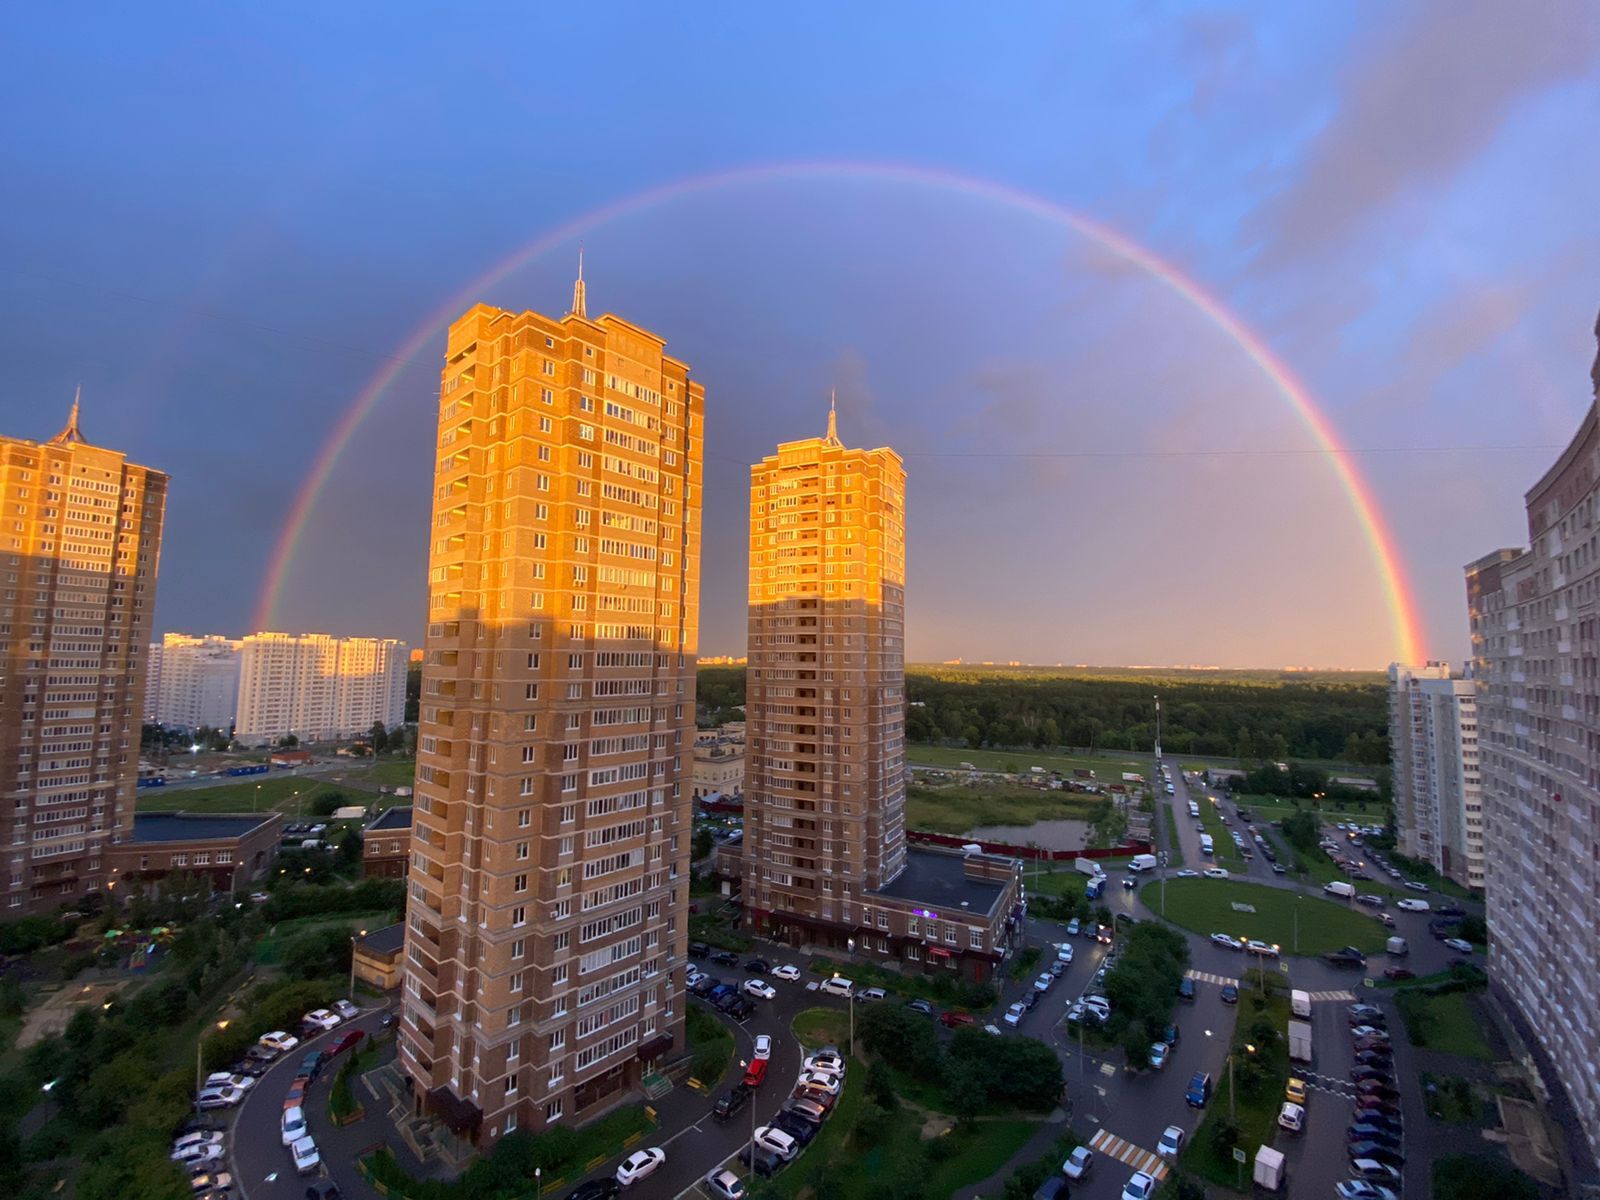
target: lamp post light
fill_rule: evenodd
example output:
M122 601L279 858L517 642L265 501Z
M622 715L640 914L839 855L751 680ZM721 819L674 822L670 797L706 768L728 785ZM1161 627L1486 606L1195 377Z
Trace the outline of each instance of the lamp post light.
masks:
M197 1039L196 1056L196 1097L195 1101L197 1120L201 1118L200 1095L203 1089L203 1082L204 1078L202 1057L204 1036L207 1031L203 1029ZM217 1022L216 1027L219 1031L227 1028L230 1022L225 1019Z
M355 969L356 963L355 949L358 938L366 937L367 932L364 928L356 934L351 936L351 963L348 998L353 1003L355 981L356 975Z
M853 1058L855 1052L854 1039L854 990L852 985L848 998L849 1012L849 1039L850 1053ZM840 974L836 970L831 977L835 980L841 979Z

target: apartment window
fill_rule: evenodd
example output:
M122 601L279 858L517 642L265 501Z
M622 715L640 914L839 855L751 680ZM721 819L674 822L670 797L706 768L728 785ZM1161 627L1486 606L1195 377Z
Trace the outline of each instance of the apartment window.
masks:
M524 988L524 973L520 971L514 973L510 976L509 983L509 989L514 992L521 992ZM513 1047L513 1058L514 1056L515 1047Z
M520 780L519 793L521 795L526 796L535 794L535 781L533 777L525 777ZM521 810L525 813L529 810ZM523 824L520 820L518 824Z
M518 809L517 816L517 828L528 828L531 824L531 809Z
M511 951L511 956L514 960L522 958L525 953L525 940L520 938L513 941Z
M972 949L982 950L984 946L984 941L983 932L979 929L973 928L969 930L969 944Z
M514 876L514 892L522 892L527 890L528 882L528 875L524 873Z
M526 925L526 911L525 906L518 906L512 909L512 928L518 928Z
M563 775L561 778L561 788L562 792L577 791L578 776L574 774L572 775Z
M515 858L520 861L527 860L529 857L530 844L526 842L516 843L515 850Z
M548 1103L545 1108L546 1122L550 1123L559 1120L564 1114L564 1104L560 1098ZM561 1076L553 1072L550 1083L552 1087L560 1080Z

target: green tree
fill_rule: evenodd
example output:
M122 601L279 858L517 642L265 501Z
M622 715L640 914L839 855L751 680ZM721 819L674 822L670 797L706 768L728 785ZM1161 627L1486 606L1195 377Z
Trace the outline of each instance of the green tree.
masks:
M1149 1030L1144 1021L1135 1019L1129 1022L1123 1030L1118 1042L1124 1052L1127 1066L1136 1071L1141 1072L1148 1068L1148 1057L1152 1042Z
M382 721L375 721L369 732L369 738L374 757L384 753L390 746L390 737Z
M861 1043L873 1053L886 1059L901 1069L917 1075L937 1074L942 1054L938 1038L930 1022L921 1015L903 1007L881 1004L868 1009L856 1019Z
M337 852L340 863L350 866L360 862L363 854L363 836L358 828L349 828L344 831L337 844Z
M279 739L277 745L281 748L293 748L298 747L300 740L297 735L290 733Z

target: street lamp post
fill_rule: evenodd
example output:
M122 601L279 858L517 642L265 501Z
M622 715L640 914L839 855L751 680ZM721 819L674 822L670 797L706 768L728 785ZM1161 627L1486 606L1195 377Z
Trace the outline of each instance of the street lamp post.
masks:
M203 1089L203 1082L204 1078L202 1057L203 1049L203 1042L206 1030L202 1030L197 1042L196 1053L196 1097L195 1101L197 1120L201 1119L202 1113L200 1106L200 1095ZM216 1027L220 1030L226 1029L229 1024L228 1020L224 1019L217 1022Z
M753 1101L750 1105L751 1115L750 1158L750 1167L753 1174L755 1170L755 1140L756 1120L755 1115L756 1107ZM750 1064L745 1060L741 1058L740 1063L741 1070L746 1070Z
M849 1012L849 1041L850 1053L853 1058L855 1052L854 1041L854 989L852 985L848 998ZM831 978L837 980L842 978L836 970Z
M367 930L361 929L358 934L351 937L351 964L349 984L348 999L353 1003L356 973L355 968L355 949L358 938L366 936Z
M1294 953L1298 956L1298 909L1301 898L1301 894L1297 891L1293 908L1293 941Z

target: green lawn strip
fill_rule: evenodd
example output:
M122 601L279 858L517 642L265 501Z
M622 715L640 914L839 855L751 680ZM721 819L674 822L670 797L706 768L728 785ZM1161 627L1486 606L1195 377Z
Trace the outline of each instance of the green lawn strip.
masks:
M846 1075L841 1093L833 1112L805 1152L765 1186L764 1194L786 1198L796 1197L820 1171L844 1179L853 1168L850 1142L865 1093L864 1083L861 1077L864 1071L860 1061L846 1055Z
M1272 1143L1289 1073L1286 1027L1290 1014L1288 998L1279 992L1265 997L1246 992L1241 998L1229 1053L1236 1055L1235 1066L1250 1053L1244 1048L1250 1041L1249 1028L1263 1012L1281 1033L1270 1046L1257 1046L1254 1057L1266 1067L1264 1079L1253 1091L1240 1084L1234 1103L1239 1145L1248 1157L1242 1174L1247 1185L1257 1147ZM1239 1182L1241 1168L1235 1163L1230 1148L1218 1143L1216 1129L1230 1119L1230 1094L1229 1070L1225 1064L1219 1071L1205 1117L1182 1152L1180 1162L1184 1168L1212 1182L1235 1188Z
M1415 1045L1485 1061L1492 1061L1493 1052L1472 1012L1467 993L1458 991L1432 995L1412 988L1398 994L1397 1001L1410 1040Z
M1069 819L1091 821L1103 808L1105 800L1099 796L1005 784L973 786L958 782L939 786L914 784L907 788L907 824L910 828L932 832L961 835L981 825L1028 826L1044 820Z
M826 1045L845 1047L849 1036L849 1018L846 1012L831 1008L818 1007L804 1010L795 1017L791 1025L792 1031L802 1046L808 1049L814 1049Z
M1484 1119L1485 1096L1470 1080L1459 1076L1441 1076L1426 1072L1422 1076L1425 1107L1430 1117L1451 1123L1478 1125Z
M1167 881L1166 920L1203 935L1221 931L1236 937L1252 938L1278 945L1285 956L1293 953L1296 904L1298 908L1298 953L1304 955L1322 954L1349 944L1371 955L1383 950L1388 930L1363 912L1314 897L1295 898L1298 893L1240 881L1187 878ZM1160 883L1148 883L1141 891L1141 899L1152 912L1161 911ZM1234 903L1253 905L1256 912L1241 912L1232 908Z
M1062 860L1053 864L1039 862L1037 874L1033 863L1024 863L1024 882L1029 894L1044 896L1080 895L1089 878L1075 869L1074 860ZM1118 855L1092 859L1108 874L1126 866L1133 855ZM1055 870L1048 869L1052 864Z
M1264 821L1281 820L1303 809L1311 811L1325 823L1352 822L1363 825L1385 824L1389 814L1389 807L1374 792L1372 800L1364 802L1340 802L1338 807L1325 806L1320 808L1305 800L1297 805L1294 799L1262 794L1242 794L1236 797L1238 805L1252 810Z
M1165 829L1165 848L1168 854L1168 868L1174 870L1184 867L1185 860L1177 824L1180 819L1188 819L1186 809L1182 818L1175 813L1171 797L1159 796L1157 800L1157 831ZM1157 836L1157 845L1162 845L1162 838L1158 831Z
M341 785L322 780L287 776L245 776L240 782L213 786L166 789L148 789L138 795L136 810L140 812L241 813L280 811L289 816L309 812L309 803L318 796L345 791ZM363 803L366 797L360 797L354 803Z
M1244 860L1232 840L1230 825L1222 820L1219 807L1203 798L1198 801L1201 822L1205 827L1205 832L1211 835L1214 841L1214 859L1218 864L1238 868L1243 866Z
M954 1141L956 1149L940 1159L930 1144L927 1152L933 1164L924 1194L928 1196L949 1196L959 1189L983 1181L996 1173L1029 1140L1038 1124L1030 1120L998 1119L977 1123L968 1131L954 1130L943 1137Z
M734 929L726 919L709 913L700 913L689 916L689 936L692 941L701 941L713 947L742 953L751 947L752 939Z
M1407 877L1428 885L1434 891L1459 899L1482 901L1484 897L1481 892L1475 892L1438 873L1430 864L1392 853L1388 856L1395 866L1403 871Z
M1070 778L1074 770L1091 770L1095 772L1093 783L1118 783L1123 773L1141 774L1148 779L1153 769L1150 762L1109 756L1086 756L1028 750L978 750L914 743L907 743L906 758L909 765L960 769L960 763L970 763L980 770L1002 772L1026 772L1032 766L1041 766L1047 771L1057 771Z
M694 1053L690 1074L710 1091L715 1091L733 1056L735 1046L733 1036L722 1023L705 1007L697 1003L690 1003L686 1010L686 1036L689 1049Z

